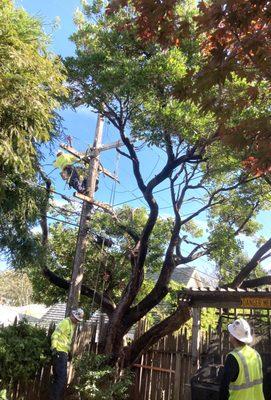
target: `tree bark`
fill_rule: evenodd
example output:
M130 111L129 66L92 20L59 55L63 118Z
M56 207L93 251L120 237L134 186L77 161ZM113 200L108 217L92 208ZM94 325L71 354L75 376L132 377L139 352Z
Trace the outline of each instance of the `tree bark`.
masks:
M240 284L240 288L244 289L249 288L254 288L265 285L271 285L271 275L267 276L265 276L258 278L247 280L243 281L241 285Z
M104 312L109 316L112 314L115 308L115 305L111 299L107 296L105 294L101 295L96 291L92 289L85 285L82 285L81 290L81 294L89 298L93 299L95 303L100 305L101 303L102 311L103 312ZM69 290L70 286L70 282L61 277L60 277L52 271L47 267L43 267L43 275L52 283L56 286L60 288L65 290Z
M167 335L175 331L180 328L183 324L189 320L191 316L191 311L189 307L181 305L174 313L164 320L151 328L131 344L125 351L124 366L127 367L131 366L140 356L145 350L155 344L158 340Z

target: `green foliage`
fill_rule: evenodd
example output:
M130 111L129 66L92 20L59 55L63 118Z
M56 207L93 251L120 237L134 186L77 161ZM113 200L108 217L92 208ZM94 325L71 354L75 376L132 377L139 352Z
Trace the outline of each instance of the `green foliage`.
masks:
M23 321L15 326L10 326L0 329L0 379L4 387L7 387L10 383L23 382L27 382L35 377L35 373L44 365L50 354L50 344L47 336L45 330L29 325Z
M100 355L96 355L92 353L85 353L80 359L76 360L75 366L76 382L76 388L80 394L82 400L123 400L129 398L129 388L132 383L132 374L127 370L119 377L117 377L116 370L112 367L106 364L106 356Z
M37 155L37 146L41 143L47 142L52 136L58 134L58 119L55 111L60 105L59 100L60 96L64 96L66 92L63 85L64 77L62 73L63 69L59 60L48 53L47 48L48 39L43 33L40 21L27 14L24 10L15 8L11 0L2 0L0 7L0 49L1 53L0 70L1 97L0 104L0 124L1 128L0 143L0 165L2 174L11 170L16 174L22 173L28 176L34 171Z
M229 283L249 260L244 251L244 240L241 239L239 234L249 237L254 237L261 227L256 218L260 209L266 209L270 208L269 195L269 187L261 181L253 180L245 185L241 185L234 191L222 193L220 196L221 203L212 209L208 214L208 226L210 231L209 238L210 258L216 262L222 283ZM235 184L234 176L228 176L229 183ZM220 175L220 179L224 175Z
M99 2L99 13L94 6L83 5L83 12L76 12L77 31L72 37L77 49L77 56L66 59L66 65L68 72L72 93L71 101L75 104L84 104L102 112L103 104L107 105L114 111L109 118L113 118L115 124L119 121L117 117L121 111L125 124L129 124L133 135L161 147L165 146L164 133L195 143L201 137L209 137L216 129L212 114L201 110L192 98L189 92L182 101L175 99L176 90L186 92L187 82L191 68L197 68L199 61L199 41L195 40L192 44L184 40L180 45L166 50L158 44L147 43L138 38L136 25L133 23L135 12L133 7L128 6L114 14L104 13L105 2ZM185 5L179 12L181 20L190 19L196 9ZM129 20L128 30L126 24Z
M217 310L214 308L203 308L201 311L201 331L206 332L208 332L209 327L214 330L216 329L218 321L218 317L216 314Z
M3 0L0 4L0 105L0 226L0 251L7 252L6 256L11 256L13 265L15 260L22 267L32 258L37 256L37 244L31 232L43 209L44 191L31 187L37 183L36 176L42 156L41 151L41 145L51 141L61 133L60 119L56 112L61 104L61 99L67 95L67 90L64 85L64 69L59 59L48 52L48 39L45 35L40 21L30 16L23 9L15 8L13 0Z

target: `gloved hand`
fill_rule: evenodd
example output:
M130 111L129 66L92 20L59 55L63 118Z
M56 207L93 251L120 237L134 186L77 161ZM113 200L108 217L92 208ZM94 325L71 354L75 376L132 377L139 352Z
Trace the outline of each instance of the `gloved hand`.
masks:
M58 355L58 351L54 348L52 349L51 350L52 357L56 357Z

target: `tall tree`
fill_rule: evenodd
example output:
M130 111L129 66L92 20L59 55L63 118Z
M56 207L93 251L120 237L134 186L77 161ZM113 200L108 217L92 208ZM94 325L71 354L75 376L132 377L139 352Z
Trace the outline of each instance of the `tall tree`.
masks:
M0 6L0 50L1 54L0 67L0 84L1 88L0 105L0 249L4 250L9 246L26 255L33 246L33 241L29 233L37 219L44 200L44 193L31 185L36 183L36 175L40 170L41 150L41 145L50 141L61 133L60 119L56 112L60 105L60 99L66 95L67 91L63 84L65 78L63 66L58 58L48 52L48 39L45 35L39 20L30 16L22 9L15 8L13 0L2 0Z
M137 11L130 5L113 14L107 12L101 2L89 5L84 1L83 13L77 13L76 20L79 29L72 38L76 45L76 56L67 59L66 63L71 91L71 103L76 107L82 105L92 108L106 117L117 130L126 149L118 151L129 160L139 188L148 206L148 215L141 218L134 232L126 214L123 219L116 215L115 229L119 225L129 245L125 250L125 272L121 289L113 299L112 295L103 295L103 290L97 291L91 278L87 277L81 292L91 298L109 315L108 333L105 338L104 351L113 362L122 358L125 366L131 365L145 349L164 335L175 330L191 316L189 308L178 305L168 317L154 325L131 345L123 350L123 338L130 328L163 300L169 292L171 275L177 264L187 264L205 256L220 264L226 254L228 261L234 260L241 251L240 234L252 235L258 230L254 219L260 210L269 207L269 186L241 168L239 152L230 151L218 139L220 125L215 109L204 109L195 94L194 85L194 72L202 67L200 40L186 41L168 49L158 43L142 42L139 38L136 22ZM156 197L157 186L166 182L173 216L166 231L164 246L159 254L158 277L154 285L142 292L143 283L149 265L156 265L152 246L159 221L159 203ZM142 166L143 161L134 143L135 138L164 153L164 162L160 170L149 175ZM66 272L66 256L62 257L60 249L56 257L50 258L49 250L44 270L46 277L57 286L68 289L69 281L59 274L59 270ZM248 279L261 259L270 255L271 241L267 240L257 251L252 259L242 265L241 271L231 284L236 286L252 284ZM229 100L234 101L239 92L247 88L248 81L241 81L237 76L227 83ZM51 250L45 212L42 221L43 234L41 239L44 249ZM200 216L208 220L209 230L205 235L200 235L196 222ZM111 259L110 266L122 264L119 257L123 240L119 239L112 251L117 250L116 260ZM219 86L207 90L218 105L221 99L221 91ZM244 116L234 109L230 121L233 127L237 126ZM179 11L184 22L192 16L195 11L183 6ZM266 104L258 99L249 113L262 109L266 112ZM267 88L259 86L259 90L264 94ZM183 97L177 96L178 90L182 89ZM116 233L108 232L113 239Z
M194 12L192 18L183 19L183 8L196 2L192 1L174 0L159 3L155 0L146 1L142 0L132 0L133 4L137 13L134 18L136 22L138 35L141 40L160 44L167 49L187 41L194 41L197 37L201 42L201 50L202 62L198 69L190 71L193 76L192 87L181 86L177 92L179 97L183 98L187 90L194 91L195 97L204 108L215 112L220 127L219 136L226 144L238 149L246 166L255 174L270 173L270 137L271 133L270 120L270 78L271 64L270 51L271 39L270 16L270 2L266 0L239 0L235 1L225 0L198 1L198 12ZM237 77L245 84L233 101L232 95L229 91L229 83ZM113 13L130 2L125 1L113 0L108 5L108 12ZM248 113L257 99L261 102L269 105L265 111ZM244 115L238 125L232 126L231 117L235 108ZM220 100L213 94L216 87L220 87ZM124 29L129 29L129 21L125 21ZM257 89L266 86L265 93Z
M222 244L229 238L232 255L235 247L241 248L237 238L242 233L254 233L257 226L248 223L262 207L268 207L268 186L241 169L238 154L227 150L217 139L220 125L214 110L205 111L195 99L195 92L188 93L182 98L176 98L176 87L193 87L191 72L201 67L200 50L200 41L189 42L185 41L166 50L160 43L143 42L138 38L137 27L133 22L136 10L129 5L115 13L106 13L103 5L89 5L84 2L84 14L77 13L76 20L79 28L72 38L76 45L76 57L66 59L66 65L69 75L73 105L78 106L83 104L96 110L106 117L118 131L127 151L118 150L121 154L129 159L139 188L149 208L149 214L140 233L134 239L134 245L130 252L130 276L120 298L109 313L109 327L104 351L117 357L121 354L123 337L130 327L158 304L168 294L171 275L177 263L185 264L204 256L215 257L219 248L223 249L214 232L223 227L228 232ZM138 302L137 297L143 283L150 242L159 214L159 206L154 193L157 186L168 180L174 218L171 228L171 234L164 252L163 260L155 286ZM163 335L177 328L189 317L189 309L177 307L175 312L165 320L154 326L133 344L125 353L125 364L130 365L146 347ZM165 163L159 172L147 180L142 169L140 157L131 138L140 139L163 150L166 157ZM212 225L212 231L208 240L196 241L193 235L187 235L185 227L202 214L207 215ZM242 86L248 85L237 77L228 82L228 96L232 101ZM270 248L269 240L254 257L256 264ZM230 123L237 127L243 116L236 111L231 117ZM191 16L191 10L184 7L180 13L184 21ZM219 102L221 94L219 87L214 89L212 95ZM187 215L186 201L196 200ZM257 102L253 106L258 110L265 107L265 103ZM239 286L248 274L239 279ZM228 212L235 207L236 212ZM189 254L184 254L184 247Z

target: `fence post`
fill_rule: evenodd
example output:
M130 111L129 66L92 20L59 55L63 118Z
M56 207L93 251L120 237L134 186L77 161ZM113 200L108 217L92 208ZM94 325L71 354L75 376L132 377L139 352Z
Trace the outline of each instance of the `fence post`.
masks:
M181 353L180 353L177 348L176 357L176 361L175 372L174 383L173 400L179 400L180 398L181 384Z
M201 309L199 308L193 308L192 314L193 316L192 337L192 364L197 370L199 367L199 357L200 337L200 323Z

